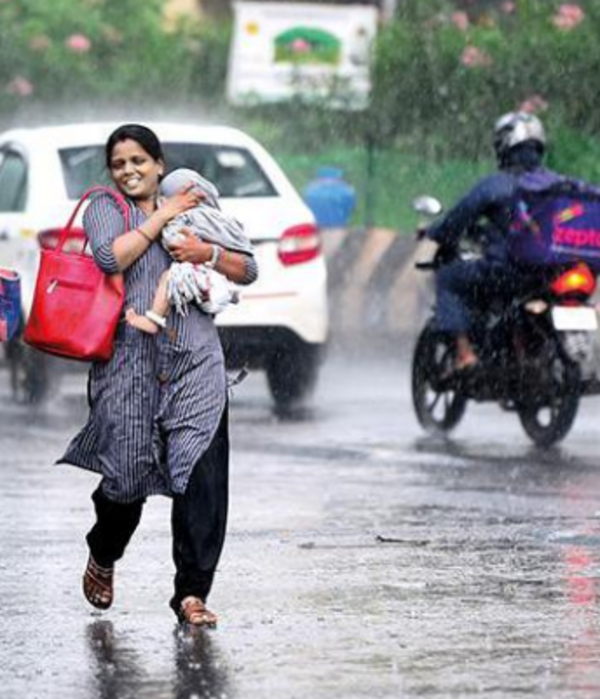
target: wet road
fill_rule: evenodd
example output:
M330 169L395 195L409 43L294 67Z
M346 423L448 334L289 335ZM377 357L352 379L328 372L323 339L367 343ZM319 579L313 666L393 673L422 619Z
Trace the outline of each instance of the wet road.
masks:
M69 379L66 392L37 416L9 405L5 396L0 411L0 608L0 698L63 699L297 698L531 696L553 698L600 697L600 475L598 426L600 399L587 399L571 434L560 448L543 454L530 447L515 418L491 406L472 406L450 443L423 437L411 413L406 368L393 360L351 361L330 359L312 409L290 421L273 417L261 375L252 376L237 389L232 405L232 490L230 531L211 602L222 620L217 631L195 633L179 631L167 606L171 579L167 500L150 500L141 526L117 572L115 607L105 614L91 613L80 593L80 576L87 556L83 536L90 524L93 476L67 467L50 467L85 412L81 377ZM0 394L6 389L0 372Z

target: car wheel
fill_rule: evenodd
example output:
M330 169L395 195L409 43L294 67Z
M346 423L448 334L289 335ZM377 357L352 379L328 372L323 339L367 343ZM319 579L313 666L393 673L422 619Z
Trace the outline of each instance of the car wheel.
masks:
M294 347L283 349L272 356L267 365L266 372L269 388L277 409L285 411L300 405L310 396L316 385L322 360L322 350L320 346L298 345Z
M9 344L7 348L7 358L10 374L11 389L13 400L22 404L38 404L48 397L51 385L51 369L49 357L18 341Z

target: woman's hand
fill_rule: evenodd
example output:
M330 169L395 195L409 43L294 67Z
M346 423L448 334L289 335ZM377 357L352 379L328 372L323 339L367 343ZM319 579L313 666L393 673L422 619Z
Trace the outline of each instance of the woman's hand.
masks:
M183 228L178 231L184 238L183 240L172 244L169 249L172 256L177 262L189 262L195 264L201 264L209 261L212 256L212 245L197 238L189 229Z
M176 216L186 211L199 205L202 201L206 199L206 195L197 188L193 183L189 183L181 191L174 195L164 199L160 207L159 211L163 216L166 223Z
M189 229L183 228L179 232L184 236L184 240L172 244L169 249L172 256L177 262L189 262L195 264L203 264L213 259L213 250L217 250L217 260L214 265L214 269L235 283L245 283L246 275L246 256L203 241L195 236Z
M157 209L139 226L131 231L125 236L120 236L113 242L113 250L120 270L125 270L145 253L148 248L160 235L162 229L171 219L187 210L197 206L206 196L190 183L179 192L171 197L164 199L161 206ZM202 262L210 258L212 252L208 245L209 251L204 253L209 257L203 257Z
M113 242L113 251L120 270L124 271L145 253L148 248L160 235L162 229L173 218L191 208L196 206L205 199L206 195L195 187L194 183L189 183L176 194L163 200L159 208L152 212L142 224L128 232L127 236L120 236ZM179 261L191 261L204 262L211 259L212 250L210 245L196 241L202 245L198 252L198 246L193 244L195 240L189 241L187 236L181 251L182 259L175 257Z

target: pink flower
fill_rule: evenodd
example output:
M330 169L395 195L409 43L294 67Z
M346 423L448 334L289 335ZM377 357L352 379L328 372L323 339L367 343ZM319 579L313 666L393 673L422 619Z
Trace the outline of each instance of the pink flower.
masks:
M45 35L40 34L33 37L29 40L29 46L31 50L38 52L43 52L49 49L52 43L49 37Z
M529 113L533 114L546 111L549 107L548 103L540 94L536 94L531 96L521 103L522 104L518 107L518 111Z
M6 88L9 93L22 97L27 97L33 94L34 90L33 84L28 80L22 76L19 75L14 77L12 81L8 84Z
M492 60L489 54L485 51L475 46L470 45L465 47L460 59L463 66L468 68L487 67L492 65Z
M576 28L585 18L585 13L579 5L566 3L560 5L558 11L551 20L558 29L569 30Z
M92 45L90 40L85 35L81 34L74 34L66 39L65 44L69 50L75 53L85 53L89 51Z
M467 31L470 25L469 17L466 12L462 11L456 11L451 14L450 19L453 25L458 29L463 32Z
M506 0L500 4L500 10L506 14L511 14L515 12L516 8L516 4L514 1L510 0Z
M295 53L306 53L310 51L310 45L305 39L299 38L293 41L291 45L292 51Z

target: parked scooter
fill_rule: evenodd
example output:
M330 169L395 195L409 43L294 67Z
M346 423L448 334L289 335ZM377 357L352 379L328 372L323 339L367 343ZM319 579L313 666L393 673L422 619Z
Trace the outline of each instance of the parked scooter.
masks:
M469 401L498 403L503 409L516 412L526 433L537 446L548 447L562 440L570 430L576 417L581 396L600 393L600 386L594 355L594 336L598 328L598 315L590 300L596 288L596 276L587 264L580 262L548 269L540 278L533 291L510 302L486 309L483 321L471 338L480 360L477 371L464 378L453 372L456 350L454 338L438 330L432 314L416 342L412 368L412 397L417 418L425 430L446 433L453 429L462 419ZM472 255L473 251L465 248L449 251L439 247L433 259L415 264L419 270L434 271L459 256ZM424 215L438 215L443 207L433 197L421 197L414 202L415 210ZM477 240L477 230L465 239Z

